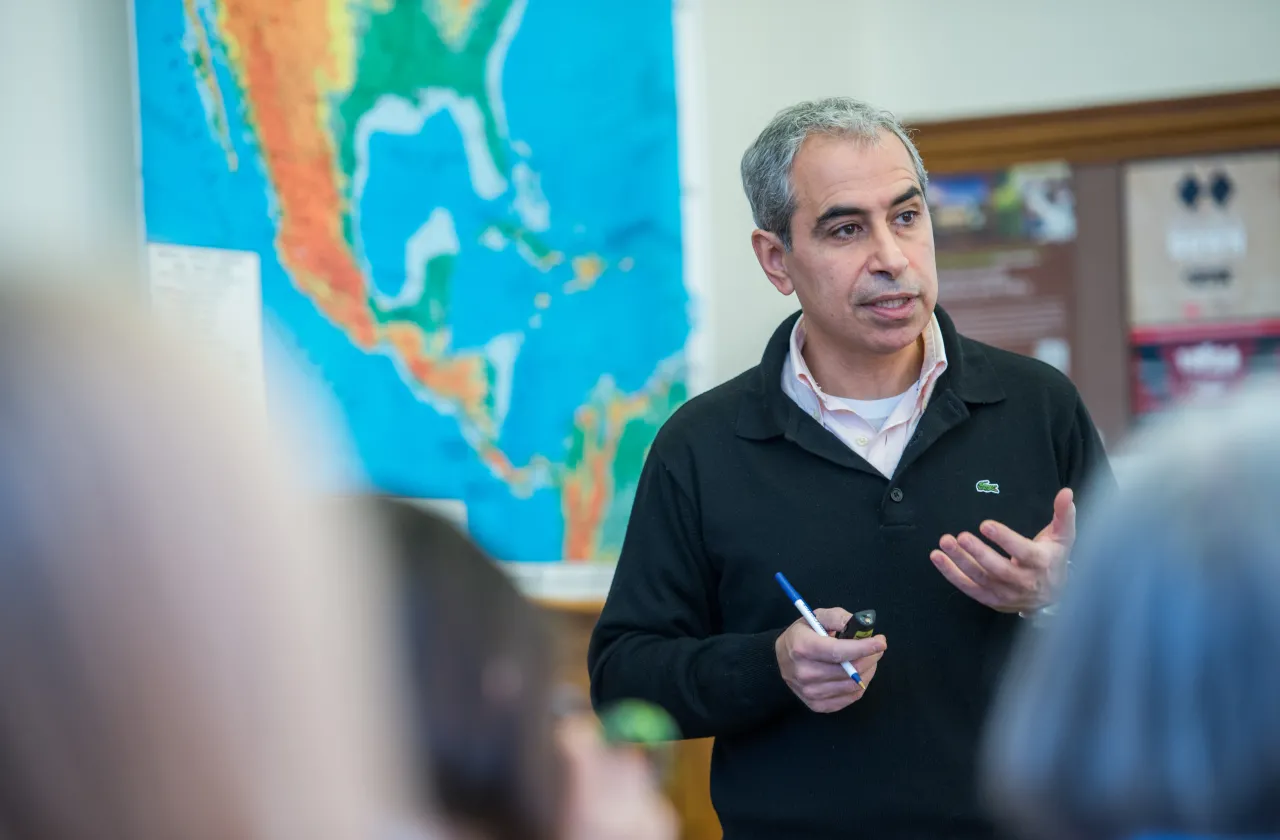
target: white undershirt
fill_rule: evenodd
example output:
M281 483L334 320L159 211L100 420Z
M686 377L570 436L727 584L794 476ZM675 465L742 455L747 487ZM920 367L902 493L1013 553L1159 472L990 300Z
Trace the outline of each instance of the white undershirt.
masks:
M916 382L906 391L896 396L874 400L859 400L828 395L828 400L837 404L851 411L864 420L877 431L881 430L886 420L890 417L897 406L903 399L913 395L918 389L920 383Z

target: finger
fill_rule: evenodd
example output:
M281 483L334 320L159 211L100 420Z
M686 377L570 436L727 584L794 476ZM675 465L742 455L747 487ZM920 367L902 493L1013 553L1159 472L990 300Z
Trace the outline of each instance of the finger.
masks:
M861 675L874 670L883 655L881 652L868 657L857 660L852 663Z
M887 642L884 636L878 635L867 639L849 640L811 636L797 641L795 651L800 657L818 662L837 664L858 659L883 651L887 648Z
M965 531L956 539L959 545L970 560L977 565L980 571L971 570L961 563L956 564L974 581L989 588L1015 587L1020 588L1026 585L1027 571L1017 566L1007 557L998 552L978 537Z
M856 684L860 684L863 688L867 685L874 675L878 667L877 663L869 663L865 665L855 664L855 670L858 675L858 681L855 681L848 677L845 679Z
M1014 531L1002 523L991 520L986 520L980 526L981 533L1005 551L1008 555L1021 565L1039 565L1043 562L1042 553L1034 541Z
M802 698L807 702L817 702L847 697L852 698L864 690L861 686L842 673L840 681L823 682L805 686L802 692Z
M820 608L814 611L814 615L829 633L837 633L843 630L852 615L846 609L835 607L837 608Z
M993 584L986 571L959 542L958 538L946 534L940 541L940 548L952 564L969 580L979 587L985 589L991 589Z
M993 596L963 573L955 564L948 555L939 550L935 550L929 555L935 566L952 585L974 600L987 606L993 606L994 600Z
M804 660L796 663L793 671L794 679L799 683L803 685L825 682L850 681L848 676L841 665Z
M1061 542L1069 544L1074 542L1076 535L1076 509L1073 490L1069 487L1061 489L1055 498L1053 526L1056 538Z
M842 665L803 661L796 664L792 673L795 681L802 685L831 682L847 682L851 681L849 676L844 670ZM849 660L859 675L865 677L868 672L873 672L884 652L854 660Z
M860 673L861 685L849 680L837 683L814 686L810 696L802 698L808 707L815 711L826 713L839 710L858 700L862 699L875 675L876 666L872 665L867 671Z
M824 701L817 701L807 704L812 711L824 714L828 714L840 711L846 708L858 699L862 694L851 697L842 697Z

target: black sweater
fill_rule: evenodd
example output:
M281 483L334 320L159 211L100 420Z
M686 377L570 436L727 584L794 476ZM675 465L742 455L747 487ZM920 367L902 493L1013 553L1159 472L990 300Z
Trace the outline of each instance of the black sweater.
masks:
M879 838L995 836L975 793L975 758L985 712L1021 618L986 608L952 587L928 559L943 533L974 532L989 517L1032 537L1052 519L1052 500L1062 486L1080 487L1093 468L1108 470L1098 435L1071 381L1043 363L963 338L938 308L948 365L891 481L884 477L784 394L780 379L795 315L777 328L760 365L685 404L661 429L645 464L611 591L590 643L589 664L594 703L636 696L659 704L673 714L687 738L715 736L710 788L727 840L852 835ZM865 698L834 715L810 712L785 686L775 657L774 640L799 616L773 578L783 571L812 607L874 608L889 646ZM976 491L980 480L998 485L999 493Z

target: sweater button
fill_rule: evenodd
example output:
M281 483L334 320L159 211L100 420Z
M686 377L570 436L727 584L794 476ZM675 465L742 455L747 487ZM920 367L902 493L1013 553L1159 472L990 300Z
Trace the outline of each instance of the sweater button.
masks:
M904 496L903 490L895 486L890 493L890 497L893 502L901 502Z

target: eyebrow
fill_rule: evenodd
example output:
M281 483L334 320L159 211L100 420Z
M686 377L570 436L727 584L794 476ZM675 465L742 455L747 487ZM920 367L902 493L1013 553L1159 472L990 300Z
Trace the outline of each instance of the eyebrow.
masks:
M828 209L818 217L814 224L814 229L818 230L827 223L837 218L856 217L864 217L869 214L865 209L847 205L837 205ZM914 185L893 200L890 206L895 207L922 195L921 191L918 186Z

